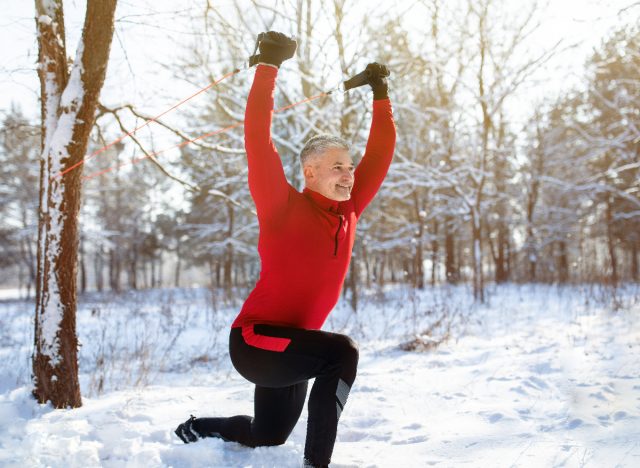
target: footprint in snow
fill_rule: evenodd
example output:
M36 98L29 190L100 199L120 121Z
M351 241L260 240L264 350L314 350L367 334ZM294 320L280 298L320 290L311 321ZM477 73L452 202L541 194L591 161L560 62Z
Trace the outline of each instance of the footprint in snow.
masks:
M534 349L529 352L529 354L539 354L550 350L552 349L557 345L545 345Z
M346 431L341 434L339 432L338 436L339 440L343 442L359 442L363 440L384 441L388 441L391 437L387 434L377 434L372 432L368 432L358 431L350 430L352 431Z
M494 424L504 419L504 418L503 414L499 413L492 413L488 414L480 411L480 415L489 422L489 423Z
M570 430L573 430L583 425L584 424L582 420L580 419L573 419L567 424L567 428Z
M365 386L359 386L354 389L356 392L369 393L378 392L381 390L378 388L369 386L363 385Z
M527 382L526 380L524 384L537 389L547 389L549 388L547 384L541 379L534 376L530 376Z
M611 385L605 385L602 387L602 391L612 394L612 395L617 393Z
M531 371L537 374L547 374L556 373L561 371L561 369L552 367L551 363L546 362L544 363L540 363L530 367Z
M142 414L136 414L138 415L134 415L129 418L129 421L136 422L153 422L152 418L146 415Z
M516 386L518 387L513 387L509 389L509 390L522 395L527 396L528 396L528 394L526 390L520 386Z
M594 382L590 383L586 382L578 382L577 384L575 379L569 379L572 384L573 382L576 387L584 387L584 388L588 387L592 387L600 385L602 385L598 382Z
M528 421L532 419L531 414L531 410L527 408L528 409L518 409L517 411L520 417L520 420L524 421Z
M515 378L507 377L488 377L487 380L489 382L493 381L506 382L516 380Z
M629 414L624 411L619 411L615 413L614 412L613 418L615 421L619 421L627 418Z
M388 420L382 418L378 418L372 417L374 418L363 418L359 420L353 425L358 428L365 428L367 429L373 427L380 427L388 423Z
M394 445L407 445L425 442L429 439L425 436L415 436L408 439L402 440L392 441L391 444Z
M602 392L598 392L596 393L591 393L590 392L589 397L602 401L609 401L609 397L608 399Z
M406 426L405 426L401 429L410 430L415 430L419 429L423 427L421 424L417 423L413 423L413 424Z

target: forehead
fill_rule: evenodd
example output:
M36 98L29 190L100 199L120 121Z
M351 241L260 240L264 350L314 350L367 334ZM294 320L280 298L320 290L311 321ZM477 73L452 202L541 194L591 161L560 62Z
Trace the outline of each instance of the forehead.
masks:
M326 164L335 164L337 163L345 165L353 165L353 160L348 150L340 148L329 148L318 154L318 158L319 162Z

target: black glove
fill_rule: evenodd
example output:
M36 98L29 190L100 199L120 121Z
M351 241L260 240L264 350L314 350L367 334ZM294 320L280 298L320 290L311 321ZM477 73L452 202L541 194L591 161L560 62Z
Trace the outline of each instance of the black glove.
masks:
M259 54L258 61L260 62L274 65L278 67L282 64L282 62L292 57L295 53L297 46L297 42L293 39L281 33L273 31L270 31L262 34L262 38L259 37Z
M379 100L388 98L388 85L386 77L388 77L390 73L386 66L374 62L368 64L365 70L368 78L368 83L373 90L374 100Z

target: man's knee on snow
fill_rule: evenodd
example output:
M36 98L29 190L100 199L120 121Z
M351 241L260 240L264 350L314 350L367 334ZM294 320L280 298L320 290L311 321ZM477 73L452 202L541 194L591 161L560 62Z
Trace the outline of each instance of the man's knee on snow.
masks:
M277 435L271 435L262 437L254 441L253 447L264 446L277 446L282 445L287 441L287 436Z

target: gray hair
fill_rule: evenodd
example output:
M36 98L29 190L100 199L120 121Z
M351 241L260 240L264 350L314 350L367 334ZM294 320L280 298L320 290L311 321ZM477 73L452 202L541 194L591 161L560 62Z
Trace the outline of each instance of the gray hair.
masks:
M328 134L319 134L309 139L305 144L300 154L300 162L303 167L314 155L321 153L329 149L335 148L342 149L349 151L350 147L347 141L340 137Z

